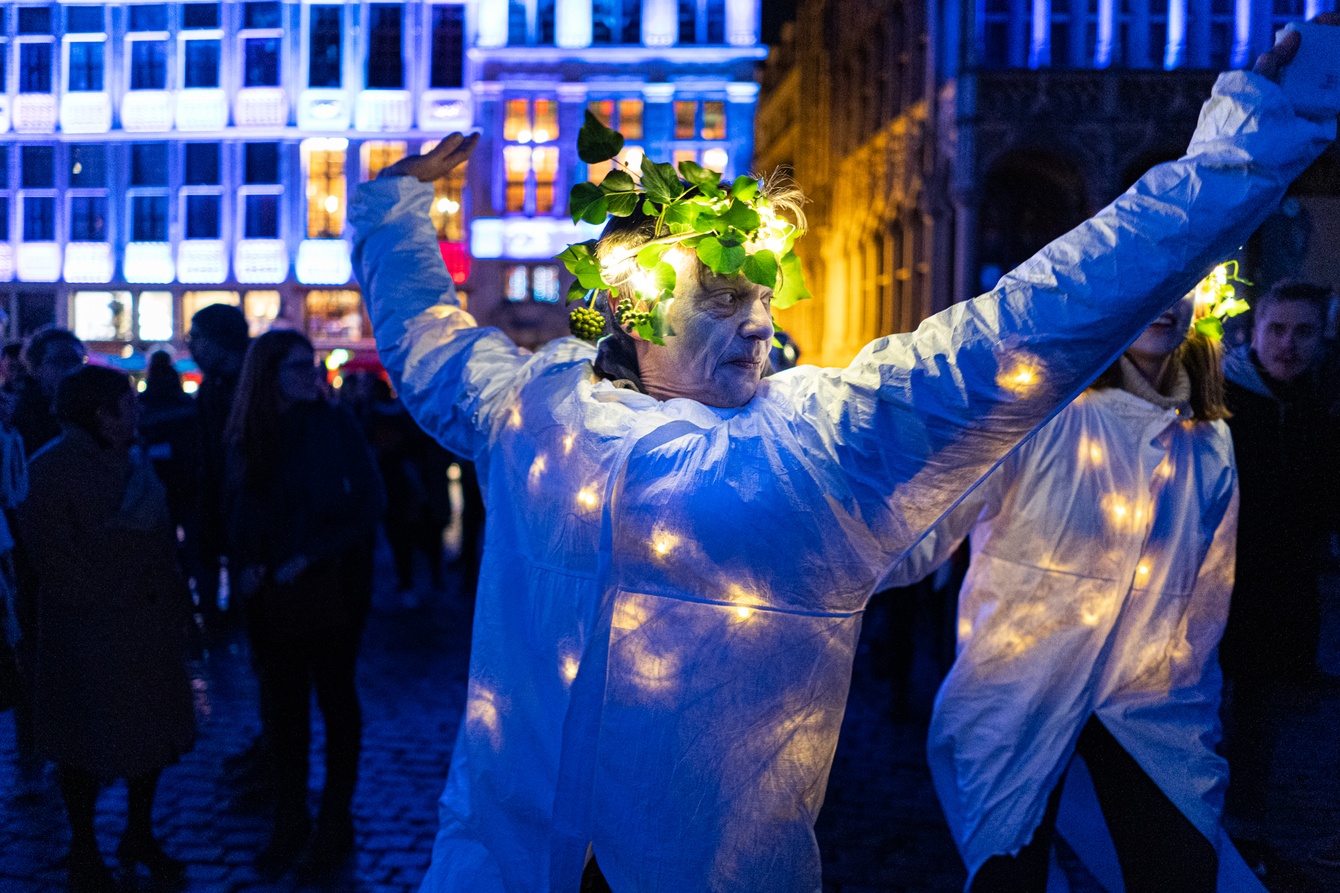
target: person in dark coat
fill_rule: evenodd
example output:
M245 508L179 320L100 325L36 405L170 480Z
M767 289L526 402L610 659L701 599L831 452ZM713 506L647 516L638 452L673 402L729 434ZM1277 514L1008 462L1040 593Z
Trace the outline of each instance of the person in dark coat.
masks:
M71 331L52 327L35 331L22 346L22 361L5 383L6 397L3 403L10 413L9 422L21 437L25 454L30 458L43 446L60 435L61 429L54 407L57 386L64 377L83 366L87 352L83 343ZM13 608L20 634L16 649L21 675L20 697L15 709L15 727L21 789L25 794L38 795L42 790L44 765L35 750L31 699L33 654L36 638L36 582L21 533L16 531L17 542L12 553L15 591Z
M160 773L193 745L195 730L191 690L184 653L190 594L176 564L174 535L161 482L136 448L136 396L125 374L89 365L64 378L57 389L57 410L64 432L31 459L29 496L18 508L19 527L38 583L36 661L34 683L35 740L40 755L56 763L72 831L69 871L72 888L106 892L115 888L94 836L94 808L101 784L116 778L129 779L128 821L117 852L123 866L145 865L158 881L180 881L184 866L165 854L152 831L152 808Z
M1251 342L1226 355L1225 368L1229 417L1240 481L1240 513L1235 582L1220 658L1230 689L1225 704L1225 746L1232 771L1226 811L1249 862L1261 848L1252 841L1263 829L1271 763L1288 699L1325 682L1316 665L1320 620L1318 580L1326 543L1335 525L1339 491L1334 459L1340 442L1318 379L1330 289L1287 280L1276 285L1255 304Z
M276 793L274 834L257 865L270 874L292 863L306 845L311 822L307 807L310 735L309 702L313 688L326 730L326 782L306 868L320 873L352 852L354 837L351 809L361 745L361 714L355 683L357 648L370 603L373 538L385 505L382 487L361 427L350 413L325 401L311 343L294 331L272 331L257 338L248 351L227 431L229 449L226 500L229 516L230 546L262 689L263 723L273 756Z
M224 620L219 608L220 569L226 562L227 532L222 498L225 473L225 432L249 340L249 326L241 310L228 304L212 304L202 308L193 315L188 336L189 349L203 376L195 399L199 414L199 442L197 530L187 531L188 539L195 539L193 568L202 615L206 628L218 628Z
M144 388L139 399L139 431L148 455L166 488L169 508L174 525L186 529L196 527L199 455L199 418L195 400L183 390L180 377L168 353L160 350L150 357Z

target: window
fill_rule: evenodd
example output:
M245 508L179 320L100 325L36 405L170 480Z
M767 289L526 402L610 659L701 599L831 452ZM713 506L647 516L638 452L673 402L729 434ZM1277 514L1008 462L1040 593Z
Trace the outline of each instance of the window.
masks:
M70 241L82 242L107 240L108 198L106 175L106 146L102 144L72 144L70 148L69 201Z
M307 239L340 238L344 226L345 168L347 140L340 138L316 138L303 141L301 148L307 177Z
M256 337L270 330L279 316L281 305L281 296L279 291L273 290L246 291L243 300L243 313L248 323L250 336Z
M1234 14L1235 4L1234 0L1210 0L1210 69L1223 70L1229 68L1232 63L1234 38Z
M439 241L463 242L465 238L465 232L463 207L464 201L464 189L467 178L468 162L455 169L445 178L434 181L434 199L430 211L430 215L435 227ZM436 141L423 144L422 150L425 155L436 146Z
M131 296L129 292L82 291L72 294L71 309L74 323L73 329L76 336L85 341L109 341L128 340L130 336L131 306Z
M186 143L184 147L184 176L183 195L185 226L183 235L187 239L221 239L221 209L222 203L220 146L216 143Z
M366 86L370 89L402 89L404 85L404 69L402 55L403 4L385 3L375 3L369 6L369 47L366 74Z
M21 184L23 188L55 188L54 146L46 145L23 145L21 149Z
M641 44L641 0L593 0L592 13L592 39L594 44Z
M276 184L280 183L279 166L279 144L272 142L248 143L244 145L244 183L249 184Z
M52 34L51 10L49 6L38 6L36 7L23 7L18 10L17 30L20 35L29 34Z
M1011 0L984 0L980 13L982 17L982 35L983 39L982 62L985 67L994 68L1002 68L1010 66Z
M554 45L555 13L555 0L509 0L508 17L508 44L513 45L539 44L544 45Z
M463 86L464 28L464 6L458 3L432 6L432 16L430 88L458 88Z
M18 92L23 93L50 93L52 89L52 55L53 45L51 41L33 42L20 39L18 47L19 53L19 75Z
M219 3L207 3L194 2L183 5L183 29L218 29L221 23Z
M513 265L504 269L504 295L509 302L521 302L531 300L543 303L558 303L560 296L560 278L559 269L556 265Z
M165 142L135 143L131 145L130 186L130 229L132 242L164 242L168 240L168 148Z
M266 0L248 0L243 7L243 29L240 34L243 62L243 87L270 87L280 85L280 58L283 33L280 3Z
M507 101L504 123L504 154L505 177L504 209L509 213L546 214L553 212L558 159L557 147L533 145L553 142L558 138L557 104L553 99L541 98L532 99L516 98Z
M617 160L635 172L639 172L643 151L636 143L643 138L643 99L620 99L599 99L588 103L588 110L603 123L621 133L626 139L625 145L618 155ZM611 161L587 167L587 178L599 184L614 166Z
M243 215L243 237L249 239L274 239L280 237L281 188L279 143L268 142L264 143L248 143L244 145L242 205Z
M312 290L307 293L305 304L307 323L307 334L314 340L360 340L364 331L370 330L360 294L357 290Z
M725 44L725 0L679 0L679 44Z
M104 17L104 7L100 5L89 5L85 6L70 6L65 8L67 34L86 33L101 33L105 32Z
M218 88L220 84L220 63L221 41L217 39L185 39L183 43L183 86L187 88Z
M6 242L10 239L9 216L10 201L8 195L0 194L0 242Z
M375 179L380 171L405 157L407 150L406 143L398 141L365 141L361 146L362 165L365 180Z
M1149 63L1158 68L1163 68L1169 65L1167 54L1169 10L1169 0L1148 0L1148 31Z
M166 89L167 83L166 72L167 40L131 40L130 45L130 90L159 90Z
M308 86L315 88L337 88L341 86L342 38L341 5L315 5L310 8L309 66Z
M136 316L139 340L148 342L167 341L172 339L174 334L173 315L173 293L166 291L146 291L140 293L136 302Z
M0 8L0 94L6 93L8 89L7 77L8 71L9 45L6 38L7 32L5 25L5 9Z
M8 241L10 237L9 226L9 219L10 197L8 191L10 186L8 165L9 155L9 146L0 144L0 242ZM3 21L0 21L0 27L3 27Z
M167 28L167 4L136 3L129 6L128 13L128 30L132 32L165 32Z
M167 88L167 4L135 4L128 7L128 30L129 84L131 90L161 90Z
M35 196L26 194L23 198L23 216L22 239L29 242L42 241L55 241L55 195Z
M65 89L70 92L97 92L103 90L104 76L104 41L71 40L68 44L68 77Z

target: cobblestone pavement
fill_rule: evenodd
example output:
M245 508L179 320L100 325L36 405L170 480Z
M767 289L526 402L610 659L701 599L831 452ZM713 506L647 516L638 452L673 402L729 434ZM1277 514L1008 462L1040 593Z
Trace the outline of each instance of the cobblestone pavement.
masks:
M443 782L463 702L468 641L467 609L449 596L426 595L423 607L405 607L393 593L379 592L366 635L359 680L365 713L365 747L355 811L358 853L346 872L323 888L351 893L406 893L416 890L428 861L436 824L435 802ZM912 667L913 694L899 722L891 716L892 688L877 660L881 625L877 614L868 625L826 802L817 826L829 893L947 892L961 890L965 877L940 814L924 762L925 711L936 680L934 662L921 657ZM265 806L223 780L223 758L242 750L257 730L254 686L243 647L235 641L211 650L195 669L200 736L195 750L164 773L156 814L157 827L169 852L189 862L187 890L203 893L260 893L305 889L292 877L266 883L250 866L266 837ZM1275 891L1340 890L1340 875L1306 867L1305 855L1340 815L1335 799L1340 697L1318 704L1301 717L1287 750L1300 756L1280 768L1281 805L1273 842L1284 857ZM38 797L17 797L12 714L0 714L0 893L51 893L65 889L62 859L69 835L53 783ZM112 854L126 815L123 785L102 794L97 826L103 853ZM314 786L319 786L321 760L314 758ZM147 877L130 885L149 890Z

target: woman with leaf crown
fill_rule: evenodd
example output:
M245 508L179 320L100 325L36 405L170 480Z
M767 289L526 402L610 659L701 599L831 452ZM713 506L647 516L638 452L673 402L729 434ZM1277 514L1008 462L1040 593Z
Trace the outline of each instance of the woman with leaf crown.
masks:
M1185 159L1155 168L1104 211L1006 276L993 291L924 321L916 332L876 339L845 368L797 367L763 379L774 300L804 293L792 247L803 226L757 185L644 160L639 178L574 189L572 209L588 220L619 213L600 242L564 252L584 310L602 313L601 336L588 312L580 330L603 340L561 339L531 354L460 309L428 216L435 181L465 159L475 139L449 135L432 153L400 161L354 194L355 268L366 293L383 362L417 422L452 451L475 460L488 512L466 706L441 807L441 824L424 890L575 891L596 863L613 891L814 891L822 884L814 830L840 726L863 609L876 584L973 485L1121 354L1140 331L1252 230L1335 135L1335 122L1302 119L1270 77L1297 49L1291 40L1264 59L1262 73L1236 72L1221 77ZM578 140L589 165L610 159L614 142L594 127Z

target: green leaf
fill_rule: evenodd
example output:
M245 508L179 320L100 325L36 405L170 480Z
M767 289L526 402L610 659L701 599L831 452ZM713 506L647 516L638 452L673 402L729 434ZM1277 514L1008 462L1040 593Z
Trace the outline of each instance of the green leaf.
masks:
M809 299L811 295L806 287L799 257L792 252L788 252L780 260L780 276L779 287L775 288L772 303L774 309L786 309L801 300Z
M572 243L554 258L560 262L574 275L581 266L595 261L595 249L597 244L597 240L589 240L581 242Z
M636 183L630 174L622 170L615 170L608 173L600 184L600 188L606 195L617 192L636 192Z
M776 286L779 265L776 256L771 250L762 249L746 257L742 271L749 280L757 284L773 290Z
M723 223L743 233L749 234L758 229L761 224L761 219L759 214L745 202L740 200L735 200L720 218Z
M587 109L584 122L578 134L577 146L580 159L587 164L598 164L613 158L622 150L625 141L622 135L606 126Z
M668 243L653 243L646 246L638 252L637 261L642 268L650 270L656 267L661 261L663 254L667 251L670 246Z
M679 163L679 173L682 178L706 193L719 193L720 173L704 168L692 160L684 160Z
M646 216L651 217L655 217L659 215L659 212L651 201L644 201L642 205L642 213Z
M686 191L672 164L644 161L641 168L642 185L649 200L663 204L667 204L681 197Z
M581 220L594 224L602 223L608 215L608 203L600 187L590 182L582 182L574 185L571 190L569 199L570 213L574 222Z
M664 220L668 224L684 224L695 228L704 207L691 201L678 201L667 206Z
M606 197L609 214L618 217L627 217L631 215L636 207L639 196L637 193L615 193Z
M665 336L673 336L675 333L669 319L669 312L673 302L673 298L663 298L655 303L651 309L651 329L654 343L663 345Z
M574 281L569 287L566 295L566 299L565 303L569 305L577 301L581 301L585 299L589 293L588 289L582 286L580 282Z
M664 345L664 340L655 333L652 321L648 321L637 324L633 329L636 334L645 340L660 345Z
M759 184L757 180L751 177L745 175L741 175L734 180L730 191L732 197L746 202L754 198L757 194L759 190Z
M1213 340L1218 340L1222 338L1224 333L1224 328L1221 320L1216 316L1207 316L1195 321L1194 328L1197 332L1203 336Z
M707 236L698 243L696 250L699 258L709 269L720 275L728 275L738 272L744 263L746 256L743 246L734 240L725 240L712 236Z
M651 278L659 292L663 293L668 291L673 294L677 277L676 270L670 263L662 261L654 266L650 271Z

